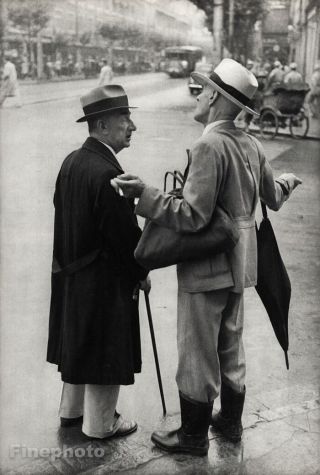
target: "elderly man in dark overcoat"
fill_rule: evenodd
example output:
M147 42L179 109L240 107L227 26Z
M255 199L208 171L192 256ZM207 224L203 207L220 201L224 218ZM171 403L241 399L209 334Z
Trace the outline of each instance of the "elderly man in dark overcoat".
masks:
M55 210L51 300L47 360L57 365L64 383L59 413L63 427L82 423L82 432L90 437L101 438L126 435L136 430L137 423L125 420L116 410L120 386L134 384L134 374L141 371L141 355L137 293L139 287L147 291L151 288L146 270L137 265L133 253L141 233L133 209L134 203L115 192L109 180L124 172L116 156L124 147L129 147L132 134L137 128L132 120L127 95L120 85L109 85L94 89L81 98L84 114L77 122L87 121L90 135L80 149L73 152L64 160L56 182L54 201Z

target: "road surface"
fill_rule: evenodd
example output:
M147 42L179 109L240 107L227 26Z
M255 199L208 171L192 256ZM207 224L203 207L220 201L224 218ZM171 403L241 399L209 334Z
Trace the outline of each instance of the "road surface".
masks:
M245 303L246 311L245 343L247 358L247 398L244 417L246 431L243 444L239 447L228 445L211 434L209 457L201 460L182 456L168 457L151 446L150 437L152 430L162 427L175 427L179 420L178 396L175 384L176 356L176 281L174 268L152 272L153 289L150 296L168 414L167 420L163 420L145 309L141 298L141 321L143 364L142 374L137 376L135 385L122 389L118 408L124 415L138 420L139 432L120 442L96 443L96 447L103 447L104 455L96 458L62 457L53 460L46 456L29 456L23 448L87 447L88 443L77 430L59 430L58 411L61 383L56 367L45 362L47 339L53 221L52 199L56 175L65 156L83 143L87 135L86 124L78 124L74 121L82 115L78 97L97 84L95 80L24 86L22 92L24 106L20 109L7 106L1 110L1 236L1 371L2 375L1 406L2 462L4 473L113 473L117 472L146 474L201 473L291 474L316 474L319 437L319 271L319 142L297 142L285 137L263 143L277 173L292 171L302 177L304 184L278 214L271 213L280 248L291 278L293 291L290 318L290 372L286 370L282 352L276 341L267 317L254 289L248 290ZM124 169L138 174L149 183L162 188L164 171L185 168L186 150L201 133L201 126L193 121L194 98L189 94L185 79L170 79L160 73L121 78L131 104L140 107L131 113L138 129L132 139L132 146L118 155Z

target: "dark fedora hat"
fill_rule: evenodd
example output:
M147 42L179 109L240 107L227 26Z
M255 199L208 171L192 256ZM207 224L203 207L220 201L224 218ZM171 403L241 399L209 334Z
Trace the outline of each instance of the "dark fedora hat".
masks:
M129 105L127 96L122 86L118 85L107 85L101 87L95 88L85 95L81 96L80 101L85 115L76 121L79 122L83 122L92 117L97 116L116 109L136 108Z

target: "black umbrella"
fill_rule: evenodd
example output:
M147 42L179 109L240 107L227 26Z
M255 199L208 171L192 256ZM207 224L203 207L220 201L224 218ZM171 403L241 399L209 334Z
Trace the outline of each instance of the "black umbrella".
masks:
M291 287L290 280L280 254L275 235L270 221L268 217L265 204L261 202L263 219L257 232L258 256L258 276L256 289L265 307L268 314L276 336L285 354L286 366L289 370L288 351L289 342L288 333L288 316L291 294Z

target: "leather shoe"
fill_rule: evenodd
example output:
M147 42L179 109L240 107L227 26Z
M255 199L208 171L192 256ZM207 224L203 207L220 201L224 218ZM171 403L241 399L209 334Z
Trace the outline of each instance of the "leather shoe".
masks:
M69 427L77 426L82 424L83 420L83 416L80 416L76 418L66 418L60 417L60 426L64 428Z
M124 437L136 431L138 426L136 422L134 421L128 421L122 418L122 416L116 412L115 416L117 419L114 425L114 429L109 434L104 436L105 437L97 437L89 435L84 433L85 436L90 439L107 440L115 438Z
M138 426L136 422L134 421L128 421L123 419L122 416L119 416L120 421L119 419L120 424L118 428L114 434L110 437L123 437L128 435L136 431Z

